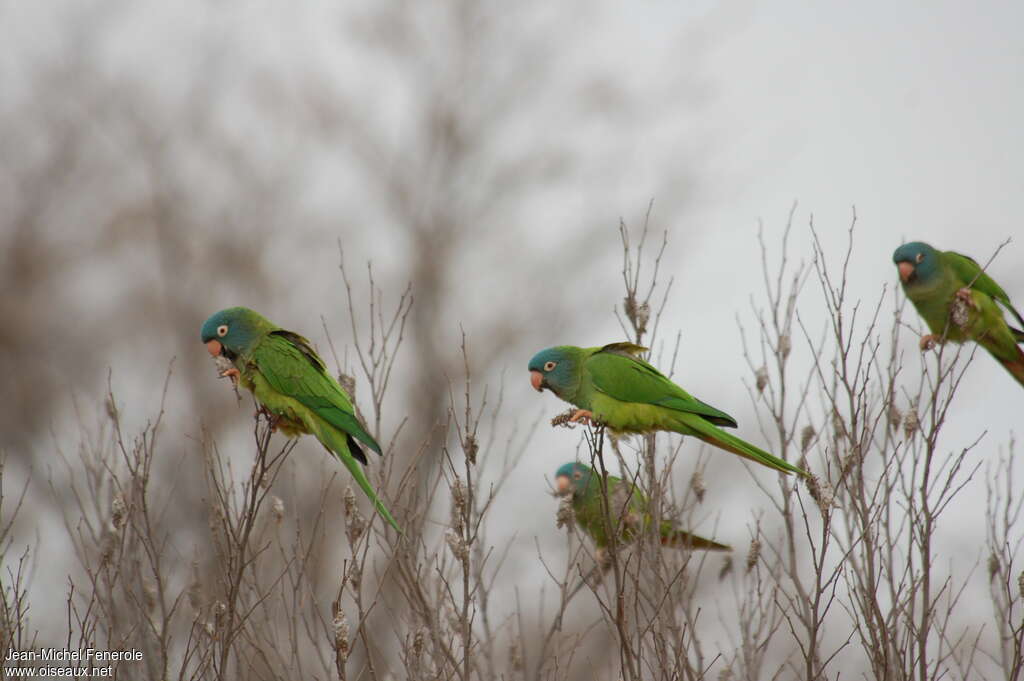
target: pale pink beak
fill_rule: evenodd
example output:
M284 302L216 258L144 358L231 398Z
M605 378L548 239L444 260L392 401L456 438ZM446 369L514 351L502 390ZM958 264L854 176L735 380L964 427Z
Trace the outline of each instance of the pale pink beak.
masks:
M208 351L212 356L216 357L220 355L222 350L222 346L220 342L214 339L207 342L206 345Z
M899 274L900 278L904 283L908 281L911 276L914 272L914 265L908 262L899 262L898 265Z
M533 388L539 392L542 392L542 385L543 375L538 371L534 370L530 372L530 381Z
M568 476L562 475L556 478L555 481L557 490L560 495L566 494L569 490L571 486L571 482Z

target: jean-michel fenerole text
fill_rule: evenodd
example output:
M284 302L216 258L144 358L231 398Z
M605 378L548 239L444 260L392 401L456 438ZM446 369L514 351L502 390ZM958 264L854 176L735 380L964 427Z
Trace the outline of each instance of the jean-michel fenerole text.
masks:
M80 649L42 648L38 650L19 651L10 647L4 660L8 662L59 661L104 662L119 661L142 661L142 652L137 650L112 651L90 648Z

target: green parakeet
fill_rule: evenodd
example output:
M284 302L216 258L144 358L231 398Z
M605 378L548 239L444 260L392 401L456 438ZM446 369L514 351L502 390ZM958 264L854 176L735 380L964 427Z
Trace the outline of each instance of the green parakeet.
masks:
M695 437L717 447L782 472L806 473L797 467L723 430L717 426L736 427L736 421L725 413L693 397L638 356L647 349L631 343L613 343L602 347L582 348L574 346L557 346L540 351L528 362L532 386L537 390L549 389L561 399L579 407L572 420L593 419L617 433L646 433L658 430L672 431Z
M275 427L289 437L310 433L339 458L382 516L397 530L402 531L388 510L379 499L359 464L368 464L362 445L380 454L382 449L358 420L348 395L327 371L324 363L304 337L278 327L254 311L240 306L216 312L202 326L201 337L211 355L227 357L235 367L224 372L253 393L256 399L275 419Z
M592 538L598 550L604 550L609 544L602 504L600 475L582 463L571 462L565 464L558 469L555 476L557 490L561 495L572 494L572 506L577 524ZM608 475L608 496L611 519L613 526L621 521L620 541L627 543L633 541L639 533L651 523L648 500L639 489L617 477ZM732 547L677 529L669 519L660 522L659 531L662 545L695 549L729 551Z
M958 343L971 340L979 344L1001 363L1020 384L1024 386L1024 351L1017 345L1024 342L1024 331L1008 326L1003 311L1010 313L1024 329L1024 319L1013 306L1007 294L973 259L952 251L940 251L925 243L913 242L901 246L893 253L893 261L897 265L903 290L927 324L932 333L921 338L920 347L924 351L936 343L948 340Z

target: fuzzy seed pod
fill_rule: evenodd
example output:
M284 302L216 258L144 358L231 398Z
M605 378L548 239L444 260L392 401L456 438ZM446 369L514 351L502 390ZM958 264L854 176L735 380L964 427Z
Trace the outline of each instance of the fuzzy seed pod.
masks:
M904 435L906 439L911 439L920 427L920 423L917 412L918 402L916 398L915 398L905 414L903 423Z
M789 336L784 334L779 337L778 342L778 351L784 360L787 359L791 351L791 341Z
M800 443L801 451L804 455L807 453L816 435L816 431L812 425L806 425L801 432L801 439Z
M698 501L699 502L703 502L706 491L706 488L701 471L696 470L691 477L690 485Z
M755 373L755 382L756 388L759 394L762 393L768 384L769 380L768 372L766 367L762 366Z
M997 554L993 553L989 556L988 563L989 583L1000 573L1001 566L999 558Z
M117 494L113 499L111 505L111 521L115 529L121 529L127 521L127 507L121 495Z
M575 525L575 517L574 510L572 506L572 499L571 495L566 495L560 498L556 514L556 528L560 529L564 526L571 531Z
M746 572L749 574L756 565L759 559L761 548L761 542L756 538L751 541L746 562Z
M445 532L445 540L454 556L465 565L468 565L469 555L469 547L460 535L450 529Z
M362 535L366 527L366 521L359 510L354 493L350 485L346 485L343 497L346 531L346 535L351 546L356 543Z

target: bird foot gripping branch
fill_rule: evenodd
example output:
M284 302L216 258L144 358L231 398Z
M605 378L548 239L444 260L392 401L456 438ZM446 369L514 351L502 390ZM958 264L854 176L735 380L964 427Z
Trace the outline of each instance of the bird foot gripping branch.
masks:
M569 419L570 424L580 422L586 425L595 426L597 423L593 416L592 412L588 410L577 409Z
M281 416L274 413L261 404L253 416L258 419L261 416L265 418L270 428L271 432L276 432L280 421L281 421Z
M956 298L963 302L969 307L977 309L978 305L975 301L970 288L964 287L956 291Z
M922 336L919 342L919 347L922 352L928 351L934 348L937 344L941 343L941 336L936 334L927 334Z
M237 386L240 375L239 369L232 367L219 371L219 377L223 378L225 377L229 378L234 386Z

